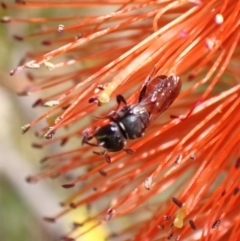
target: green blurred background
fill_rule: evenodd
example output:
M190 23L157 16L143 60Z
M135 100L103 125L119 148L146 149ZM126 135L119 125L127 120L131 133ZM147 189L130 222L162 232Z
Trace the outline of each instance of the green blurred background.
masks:
M34 42L18 42L11 37L15 34L24 35L32 26L25 24L0 24L0 51L1 55L0 62L0 136L0 215L0 241L44 241L59 240L59 237L66 233L70 225L68 220L60 220L52 225L43 221L43 216L53 216L61 210L59 203L62 199L66 198L70 193L64 190L61 190L59 182L42 181L36 184L30 184L25 181L26 177L39 171L39 160L49 152L49 148L38 150L32 148L31 144L35 139L33 130L23 136L21 133L21 126L33 120L42 112L31 108L32 103L38 98L39 94L32 96L23 97L16 94L28 85L28 81L24 73L20 73L15 76L10 76L9 71L17 66L27 51L32 49L36 46ZM33 9L35 10L6 10L0 9L0 14L1 18L5 16L25 17L30 16L40 16L48 14L55 11Z

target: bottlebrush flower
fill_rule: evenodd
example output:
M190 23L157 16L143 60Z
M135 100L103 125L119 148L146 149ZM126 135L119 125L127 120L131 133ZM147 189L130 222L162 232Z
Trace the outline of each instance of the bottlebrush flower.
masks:
M50 89L47 96L36 101L33 106L48 106L52 108L36 120L23 127L23 132L42 120L47 120L46 127L38 131L38 135L50 139L45 142L34 144L38 148L58 142L63 145L70 139L81 136L86 127L92 132L95 127L104 125L105 119L94 120L93 116L105 116L113 109L116 95L123 94L126 98L128 104L136 103L142 83L155 67L156 75L179 75L183 82L183 88L175 103L148 128L144 137L128 142L127 147L136 151L132 156L120 151L111 155L111 164L105 162L103 157L91 153L100 148L79 145L76 149L65 151L48 156L41 161L48 166L38 175L29 177L28 181L33 182L46 178L64 174L76 169L87 167L85 173L63 187L71 187L79 183L85 184L63 203L66 209L61 213L47 220L53 221L81 206L91 203L103 202L102 209L96 214L91 215L84 223L95 221L94 227L126 217L132 219L125 227L121 221L108 237L119 240L157 241L164 240L236 240L240 235L239 185L240 147L240 82L239 78L240 70L240 2L219 0L165 1L128 0L82 1L73 2L35 1L17 1L13 4L1 3L4 9L24 9L43 8L61 9L64 15L57 17L37 17L25 18L3 17L2 22L14 24L25 23L42 25L42 29L24 36L15 36L15 39L25 41L35 39L40 40L47 50L43 52L42 47L25 55L24 64L11 71L11 76L27 68L35 70L27 74L33 85L24 89L22 94L31 94L41 90ZM47 76L35 75L42 65L52 70ZM79 9L75 16L64 16L68 9ZM69 132L61 136L57 131L64 127L70 127ZM63 56L65 61L55 63L54 57ZM75 229L69 236L78 238L74 231L82 225L75 225ZM78 67L74 69L69 69L70 64ZM65 68L64 74L57 72ZM109 11L102 15L101 10Z

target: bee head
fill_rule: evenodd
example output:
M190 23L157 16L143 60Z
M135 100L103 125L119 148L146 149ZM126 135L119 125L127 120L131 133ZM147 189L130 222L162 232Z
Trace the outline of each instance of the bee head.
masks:
M99 128L94 135L94 136L97 140L98 144L106 149L111 152L116 152L122 150L126 144L126 140L119 127L115 122L110 122L110 123L106 125Z

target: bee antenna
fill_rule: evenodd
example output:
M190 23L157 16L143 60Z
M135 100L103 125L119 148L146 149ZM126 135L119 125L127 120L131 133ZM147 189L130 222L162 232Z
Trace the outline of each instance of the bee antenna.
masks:
M98 116L94 116L92 117L99 120L104 119L109 119L109 117L107 116L100 117Z
M118 105L116 109L118 109L120 106L122 102L126 107L127 103L124 97L125 96L123 96L119 94L119 95L116 96L116 100Z
M83 131L82 147L84 144L87 144L91 146L97 146L94 144L89 142L89 139L90 141L93 137L89 135L89 134L88 130L87 130Z

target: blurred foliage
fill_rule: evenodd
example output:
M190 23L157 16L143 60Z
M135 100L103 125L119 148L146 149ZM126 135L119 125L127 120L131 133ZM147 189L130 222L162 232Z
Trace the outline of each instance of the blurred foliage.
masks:
M0 214L1 218L0 225L0 241L41 241L45 240L49 241L58 240L51 236L41 225L38 218L33 215L32 211L17 193L17 191L5 178L1 176L0 179Z
M41 44L41 38L33 39L21 42L14 40L13 35L19 35L23 36L27 33L33 33L39 28L41 24L29 24L21 23L19 24L0 24L0 48L1 52L0 65L0 100L1 104L0 119L0 136L3 141L0 145L0 155L2 153L0 161L0 218L0 241L47 241L60 240L57 224L51 224L42 222L43 215L49 212L49 215L55 214L55 210L49 211L50 204L45 202L50 199L58 208L58 203L71 193L71 190L62 189L61 185L63 180L48 181L44 187L46 192L42 190L36 185L30 199L19 187L16 187L16 182L24 183L25 175L38 173L40 166L38 161L57 147L55 146L38 150L32 148L30 144L37 140L32 131L32 133L21 136L21 126L31 121L41 114L41 110L32 110L31 105L38 97L39 93L33 96L18 97L16 93L30 83L23 72L15 76L9 76L9 71L13 68L17 66L25 54L29 49L38 48ZM69 15L69 13L79 15L79 9L60 10L50 9L20 9L6 9L4 10L0 8L0 18L7 16L13 16L21 18L26 18L32 16L50 16ZM85 218L86 211L81 208L77 214L71 215L71 219L78 220L79 217ZM28 205L35 202L34 198L39 198L41 195L42 205L38 210L34 210L34 205ZM25 171L30 169L33 171L26 174L19 170L14 173L18 165L14 166L14 163L21 165ZM69 226L70 219L63 221L64 227ZM23 190L28 193L32 191L31 187L27 190ZM53 197L46 196L50 191ZM9 168L8 171L4 169L7 164ZM56 22L48 24L55 26ZM88 237L83 240L93 240ZM45 205L48 205L48 211L46 210ZM13 176L9 175L9 169ZM102 234L98 236L98 241ZM79 145L79 139L76 144Z

